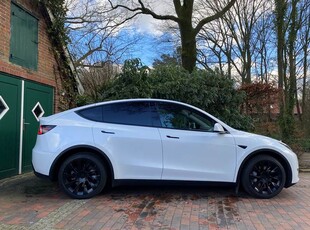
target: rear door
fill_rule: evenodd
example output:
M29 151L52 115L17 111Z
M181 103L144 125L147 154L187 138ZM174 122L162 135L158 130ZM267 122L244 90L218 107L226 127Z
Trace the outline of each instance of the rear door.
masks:
M104 121L95 123L93 129L95 144L107 154L111 160L114 168L115 179L161 179L163 163L162 148L161 141L158 129L153 126L152 113L150 110L150 102L146 101L136 101L132 102L122 102L105 105L97 108L97 112L102 113L102 118L94 118Z

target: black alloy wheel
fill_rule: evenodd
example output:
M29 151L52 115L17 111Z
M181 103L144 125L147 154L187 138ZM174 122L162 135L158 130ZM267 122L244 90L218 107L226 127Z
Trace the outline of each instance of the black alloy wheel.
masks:
M259 155L250 160L245 167L242 176L242 183L245 190L250 194L256 197L266 199L271 198L275 196L280 193L283 188L285 184L286 178L285 170L279 161L272 157L265 155Z
M58 175L59 184L63 191L71 197L78 199L83 199L90 198L96 195L102 191L106 184L107 179L107 175L104 167L100 159L95 156L91 155L87 153L79 153L67 158L61 166Z

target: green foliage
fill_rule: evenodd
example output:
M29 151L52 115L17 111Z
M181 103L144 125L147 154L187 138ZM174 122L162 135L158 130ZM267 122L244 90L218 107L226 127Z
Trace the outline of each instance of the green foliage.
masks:
M169 55L170 54L162 54L160 57L160 59L155 59L153 63L153 67L155 68L163 65L170 65L174 66L179 64L177 58L174 57Z
M280 112L279 120L279 124L281 131L281 136L284 141L289 143L292 141L289 139L293 138L295 131L295 121L293 115L288 111L283 111L285 112Z
M60 74L61 87L61 91L65 93L64 96L60 94L59 96L60 105L59 109L63 110L74 107L76 106L77 98L77 89L75 80L72 72L70 67L68 58L63 48L67 45L68 39L67 32L65 28L65 22L67 10L65 7L65 0L36 0L39 4L46 19L47 25L47 30L49 37L50 41L52 42L53 50L52 50L55 56ZM57 91L60 93L60 90Z
M85 95L77 95L76 98L76 105L77 107L93 103L94 102L90 96L83 94Z
M219 118L233 127L246 130L252 127L250 118L241 114L239 110L240 104L243 102L244 94L235 90L233 81L222 76L216 72L211 72L203 70L195 70L190 74L180 66L161 66L149 72L147 67L143 66L139 59L133 59L125 62L123 73L119 75L108 83L102 90L102 100L109 100L131 98L157 98L175 100L191 104L200 108Z
M165 66L169 65L171 66L175 66L179 65L180 66L182 65L181 60L181 55L182 49L181 47L177 47L177 48L173 53L172 55L168 54L162 54L160 57L160 59L155 59L152 65L153 65L154 68L157 68L161 66Z
M147 66L142 65L140 59L133 59L125 61L123 68L122 73L117 76L112 80L105 85L104 85L102 91L101 89L102 95L102 100L111 100L129 98L143 98L150 97L151 93L151 90L148 79L148 72L149 70Z
M50 36L54 43L56 43L56 44L60 42L63 44L61 45L67 45L68 40L67 31L65 28L65 20L67 12L68 9L64 7L65 5L65 0L38 0L41 4L45 5L46 8L51 11L51 12L54 17L52 24L49 26L48 31Z
M304 151L306 152L310 152L310 140L308 139L303 139L301 145Z

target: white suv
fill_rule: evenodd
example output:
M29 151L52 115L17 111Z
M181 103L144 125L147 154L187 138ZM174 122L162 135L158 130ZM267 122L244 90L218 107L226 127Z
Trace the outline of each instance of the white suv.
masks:
M263 198L270 198L278 194L284 187L288 187L298 182L298 161L295 153L285 144L277 140L262 136L236 130L204 111L190 105L174 101L154 99L133 99L99 103L73 109L47 117L41 118L37 141L33 151L32 159L34 170L37 175L44 175L53 180L58 179L60 187L72 198L89 198L99 193L108 185L115 185L129 180L160 181L164 182L177 181L223 182L237 185L241 184L246 192L256 197Z

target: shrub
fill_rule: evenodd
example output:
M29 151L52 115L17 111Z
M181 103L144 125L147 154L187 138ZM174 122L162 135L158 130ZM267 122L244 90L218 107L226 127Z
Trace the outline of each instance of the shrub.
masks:
M101 101L131 98L154 98L175 100L187 103L193 105L202 109L219 118L231 126L239 129L248 130L252 127L251 119L247 116L241 114L239 109L244 100L244 93L237 91L234 87L234 81L223 76L216 72L201 70L196 70L190 74L180 66L160 66L153 71L142 65L139 59L133 59L125 62L122 73L108 83L101 91Z

